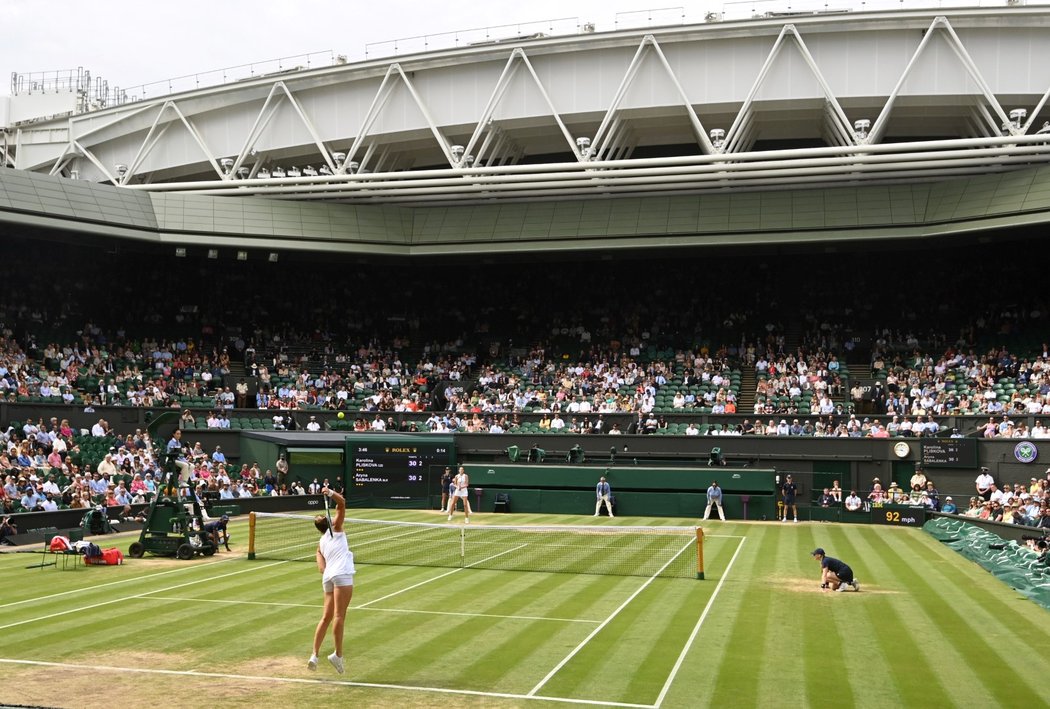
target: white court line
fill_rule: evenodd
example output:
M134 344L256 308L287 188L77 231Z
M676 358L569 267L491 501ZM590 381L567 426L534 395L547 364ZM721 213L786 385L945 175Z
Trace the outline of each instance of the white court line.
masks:
M178 568L123 579L79 588L53 594L1 604L0 609L23 604L47 600L73 594L93 591L97 589L151 579L157 577L189 570L198 569L215 564L225 563L231 561L245 560L245 556L239 552L235 552L236 556L232 556L217 560L204 561ZM286 546L275 551L281 551L294 548L299 545Z
M309 558L316 553L317 545L312 541L293 544L293 546L282 547L272 551L263 552L261 557L258 558L266 559L268 554L302 547L303 551L302 555L295 556L292 560L297 561ZM421 533L420 530L414 529L409 532L367 541L355 542L352 547L357 548L373 544L380 544L390 540ZM348 546L351 546L350 541L355 538L351 534L347 534ZM309 551L305 551L308 547Z
M236 575L287 563L287 561L278 561L272 563L200 579L168 587L164 589L151 591L145 591L141 593L67 610L61 611L43 616L1 625L0 630L4 630L22 625L80 612L107 605L124 602L132 599L148 597L152 593L175 590L183 587L212 581L218 579Z
M660 693L659 694L654 706L659 708L664 700L704 622L730 571L746 540L746 537L741 537L737 548L721 577L714 591L692 631Z
M235 557L229 557L196 565L192 565L124 579L89 586L43 596L38 596L17 601L0 604L0 609L23 604L48 600L68 595L93 591L97 589L139 581L193 569L199 569L206 565L217 564L235 560L244 560L243 554Z
M351 606L348 611L365 610L372 612L377 612L455 616L473 618L489 618L519 620L595 624L601 621L595 620L529 616L455 612L409 609L364 608ZM319 604L305 604L238 600L154 596L150 594L149 599L156 600L198 602L235 605L252 605L271 606L287 608L301 608L320 609L324 607Z
M463 567L460 567L418 583L361 605L356 607L360 609L364 608L392 597L396 596L424 585L485 562L513 552L529 545L527 544L521 544L521 545L488 557Z
M651 576L597 627L564 658L535 686L528 692L527 696L534 697L538 691L598 634L632 601L646 588L679 556L688 549L696 544L696 540L692 539L674 555L657 571Z
M94 673L104 672L119 673L125 675L131 673L189 677L196 677L259 682L300 684L305 685L338 686L458 695L540 701L594 706L623 707L629 709L657 709L654 705L555 697L539 696L437 687L431 687L304 678L246 675L193 671L182 671L146 668L85 665L66 663L0 658L0 663L4 664L82 670Z

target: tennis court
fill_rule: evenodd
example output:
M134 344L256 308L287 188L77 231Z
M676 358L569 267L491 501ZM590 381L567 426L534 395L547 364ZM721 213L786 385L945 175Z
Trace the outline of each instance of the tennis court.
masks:
M1008 704L1044 695L1035 678L1050 668L1050 661L1036 657L1017 669L1013 646L1044 647L1050 638L1050 615L918 531L858 526L711 523L705 530L705 581L676 577L360 564L347 627L347 674L339 675L324 664L315 674L304 667L321 602L319 577L313 564L226 553L193 562L146 558L116 568L24 570L29 555L0 555L0 658L7 701L44 706L99 707L113 704L174 706L280 704L297 707L329 700L350 706L458 706L500 707L578 705L653 707L801 705L880 706L921 704L934 695L945 704ZM864 585L861 593L822 593L817 587L817 567L807 553L816 545L849 560ZM524 525L579 524L581 518L489 514L473 521ZM423 512L379 510L361 516L402 521L435 522L435 515ZM594 525L685 526L696 521L651 518L595 521ZM233 543L245 541L245 524L238 522Z

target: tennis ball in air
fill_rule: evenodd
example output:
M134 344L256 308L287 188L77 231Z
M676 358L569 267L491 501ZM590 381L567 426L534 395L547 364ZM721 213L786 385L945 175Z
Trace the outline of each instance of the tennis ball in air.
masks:
M345 413L341 411L337 414L337 418L340 419L344 419L345 417Z

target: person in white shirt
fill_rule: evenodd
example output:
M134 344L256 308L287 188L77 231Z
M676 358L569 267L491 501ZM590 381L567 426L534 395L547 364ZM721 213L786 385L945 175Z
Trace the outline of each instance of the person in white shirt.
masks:
M986 501L990 500L992 488L994 487L994 478L990 475L988 467L981 467L981 473L976 479L975 483L977 492L980 497Z
M314 633L313 652L308 662L308 669L316 671L319 653L330 624L336 650L327 658L339 674L344 674L343 640L347 607L352 597L355 571L354 556L349 548L344 528L346 505L344 497L330 488L325 488L324 495L336 503L336 514L331 520L327 515L317 515L314 520L315 526L322 535L315 555L318 568L321 573L324 596L323 613Z
M453 478L450 494L448 513L448 520L451 521L454 516L457 500L462 500L465 514L465 523L469 524L471 512L468 495L469 495L469 477L463 466L460 466L457 473Z
M989 494L989 501L1000 504L1000 505L1004 503L1005 497L1003 491L998 489L996 485L993 482L990 487Z
M685 432L685 435L694 436L699 435L699 429L694 422L690 422Z
M99 419L99 421L92 426L91 431L91 436L98 438L105 437L107 434L106 427L106 423L104 419Z
M855 512L860 510L863 504L861 498L857 496L856 491L851 491L850 495L845 498L844 505L847 511Z
M317 421L315 416L311 415L309 421L306 426L306 430L314 432L321 430L321 425Z

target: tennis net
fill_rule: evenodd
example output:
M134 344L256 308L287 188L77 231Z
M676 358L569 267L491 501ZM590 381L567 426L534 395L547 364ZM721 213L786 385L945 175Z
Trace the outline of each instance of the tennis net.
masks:
M356 563L529 571L582 574L703 578L703 533L699 527L546 526L453 525L358 519L346 519L343 526ZM249 558L297 561L314 561L319 537L311 516L282 513L253 512L250 519Z

